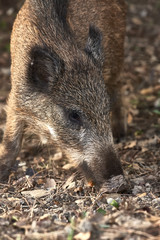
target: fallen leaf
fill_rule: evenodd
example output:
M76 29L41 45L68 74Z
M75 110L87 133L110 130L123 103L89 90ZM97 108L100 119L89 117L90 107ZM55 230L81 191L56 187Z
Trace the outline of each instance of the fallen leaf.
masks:
M104 209L100 208L96 211L99 213L103 215L106 215L106 211Z
M143 194L138 194L137 197L142 198L146 196L148 194L144 193L141 193Z
M92 233L88 232L85 233L82 232L74 236L74 239L79 240L86 240L90 239L91 235L91 234Z
M156 91L159 91L160 89L160 85L156 85L158 86L146 88L141 90L140 93L141 94L143 95L152 94Z
M142 25L142 21L138 18L137 17L133 17L132 20L133 23L137 25Z
M146 71L145 67L136 67L135 70L136 72L144 74Z
M62 152L57 152L59 153L55 153L52 159L54 161L56 161L62 159Z
M45 190L41 189L37 190L27 191L22 191L21 194L27 197L40 198L50 194L50 191Z
M67 189L65 188L70 189L75 188L76 185L74 180L75 176L74 173L73 175L69 177L64 185L63 184L63 189Z
M133 122L133 118L132 114L129 113L128 116L127 120L128 124L131 124Z
M68 170L75 166L73 163L67 163L69 164L65 164L62 168L66 170Z
M131 141L128 145L123 148L125 149L132 148L136 146L137 145L137 141L135 140L133 141Z
M160 64L158 64L159 65L156 65L155 69L154 67L155 70L160 72Z
M28 232L26 235L27 239L32 239L30 240L35 239L35 240L38 239L36 240L45 239L54 239L52 240L56 239L54 240L59 239L63 240L67 239L66 237L66 233L65 235L64 231L54 231L54 232L38 233L32 233Z

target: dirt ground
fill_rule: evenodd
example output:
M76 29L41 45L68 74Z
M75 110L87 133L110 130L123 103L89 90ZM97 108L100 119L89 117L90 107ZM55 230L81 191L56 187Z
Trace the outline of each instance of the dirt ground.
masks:
M123 92L126 104L128 108L128 131L127 135L120 143L116 144L123 167L126 178L129 184L130 188L125 194L112 194L100 193L92 187L88 186L78 174L74 173L72 166L62 155L60 151L54 149L50 146L40 147L35 136L30 137L26 136L22 150L17 160L18 170L12 173L7 184L0 184L0 239L7 240L45 239L90 240L105 239L130 240L148 239L155 240L160 239L160 0L128 0L128 9L127 24L125 44L125 54L124 71L122 75L124 83ZM10 44L9 46L11 28L17 12L21 4L21 1L15 0L0 0L0 142L2 138L5 125L5 112L4 110L10 88Z

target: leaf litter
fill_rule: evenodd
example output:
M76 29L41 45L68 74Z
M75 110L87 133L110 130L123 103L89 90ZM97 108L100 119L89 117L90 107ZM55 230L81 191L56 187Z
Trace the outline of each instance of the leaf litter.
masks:
M7 184L0 184L0 239L8 240L45 239L90 240L105 239L132 239L136 240L143 239L147 239L156 240L160 239L160 121L159 117L160 109L159 101L160 95L160 66L159 62L160 50L160 37L159 24L160 0L139 1L135 0L127 0L128 8L126 40L125 41L125 55L124 70L121 76L124 82L123 92L124 98L124 102L128 110L128 132L126 137L116 144L123 167L126 179L130 187L124 194L99 192L94 187L92 183L86 184L82 176L75 171L73 164L67 161L59 150L53 149L53 146L48 146L40 147L35 136L31 138L26 136L23 148L17 160L18 170L11 173L9 180ZM16 13L20 7L21 1L16 0L5 2L0 14L3 18L3 24L0 24L0 33L1 37L0 46L0 142L2 139L6 115L4 109L10 87L9 75L10 73L10 61L8 49L9 39L12 24Z

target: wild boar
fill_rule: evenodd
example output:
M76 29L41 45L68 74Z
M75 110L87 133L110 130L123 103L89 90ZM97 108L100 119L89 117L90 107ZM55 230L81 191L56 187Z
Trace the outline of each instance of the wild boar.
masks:
M0 179L1 181L7 178L14 164L21 147L24 129L29 127L31 131L39 136L42 142L52 141L63 150L67 157L75 161L83 171L87 179L92 181L99 186L113 186L116 178L122 187L124 184L123 171L114 146L110 115L112 102L113 108L112 115L114 123L114 132L124 131L121 121L121 105L120 101L117 102L113 100L119 97L120 87L117 83L118 76L122 67L123 59L123 48L125 29L125 1L108 0L26 0L18 14L14 24L11 39L11 80L12 86L8 101L6 130L4 134L3 141L0 147ZM119 188L118 183L112 190Z

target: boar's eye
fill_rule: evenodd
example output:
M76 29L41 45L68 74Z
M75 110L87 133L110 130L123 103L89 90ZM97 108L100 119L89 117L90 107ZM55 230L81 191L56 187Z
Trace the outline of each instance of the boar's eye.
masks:
M82 126L82 120L81 115L78 111L74 110L70 110L68 114L68 118L69 120L72 124L76 124L78 126Z

